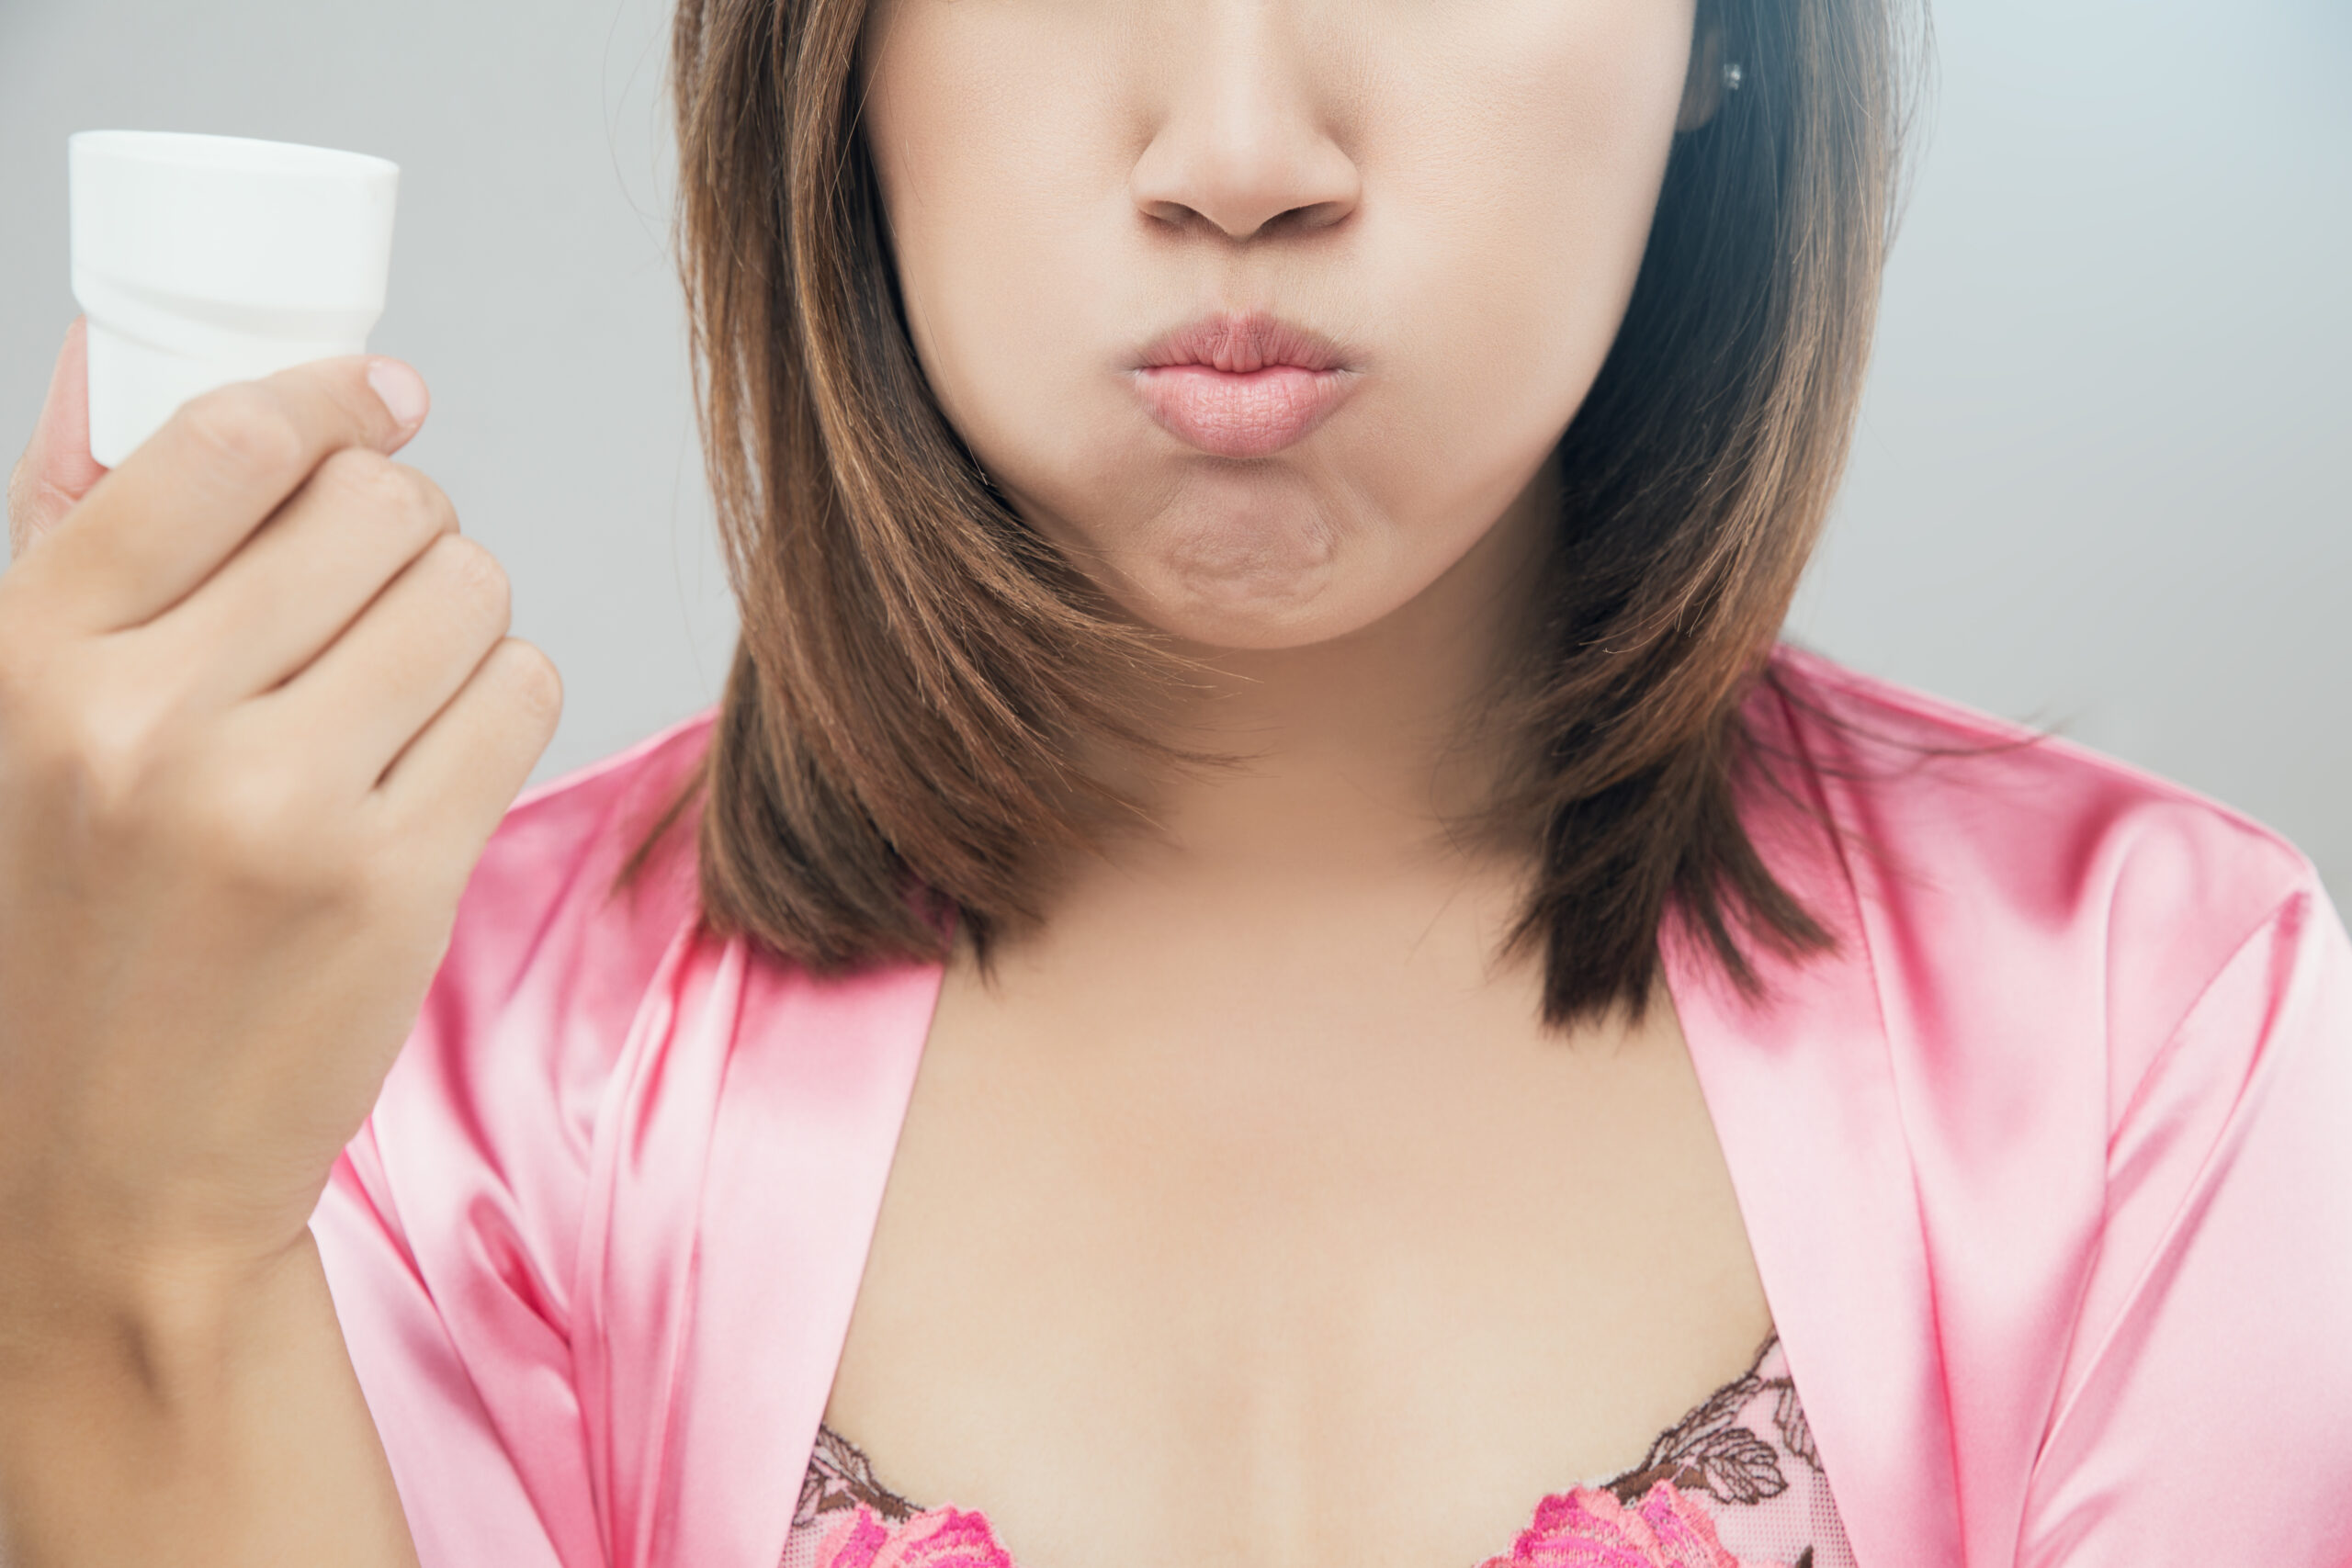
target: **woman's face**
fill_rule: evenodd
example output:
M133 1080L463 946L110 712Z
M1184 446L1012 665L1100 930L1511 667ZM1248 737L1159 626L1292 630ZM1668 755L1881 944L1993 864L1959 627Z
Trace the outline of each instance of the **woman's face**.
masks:
M1698 118L1692 0L877 0L868 25L864 128L881 181L915 349L944 412L1001 492L1136 617L1198 645L1271 649L1323 641L1367 626L1410 600L1463 558L1518 499L1532 503L1544 460L1593 381L1629 300L1678 121Z

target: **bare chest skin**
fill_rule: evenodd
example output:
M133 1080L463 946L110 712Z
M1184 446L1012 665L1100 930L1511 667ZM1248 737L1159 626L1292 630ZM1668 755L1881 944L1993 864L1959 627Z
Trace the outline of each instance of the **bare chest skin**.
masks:
M1508 899L1456 886L1292 887L1271 876L1250 886L1183 887L1111 879L1082 892L984 985L967 952L952 962L899 1143L826 1421L871 1456L882 1482L918 1503L983 1509L1022 1568L1464 1568L1508 1547L1543 1495L1634 1467L1655 1434L1747 1366L1771 1325L1727 1174L1668 1002L1634 1029L1540 1030L1535 966L1492 971L1487 952Z

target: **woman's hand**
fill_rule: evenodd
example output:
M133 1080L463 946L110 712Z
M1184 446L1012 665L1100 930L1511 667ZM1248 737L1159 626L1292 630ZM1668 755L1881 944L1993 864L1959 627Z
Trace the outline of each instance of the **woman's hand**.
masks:
M401 363L362 356L322 361L198 398L109 474L87 457L82 329L71 332L39 427L8 487L14 562L0 581L0 1354L96 1314L215 1311L300 1245L335 1156L368 1114L447 944L458 897L487 838L553 733L561 688L545 655L508 636L507 581L488 551L459 535L448 500L422 473L390 459L424 418L424 385Z

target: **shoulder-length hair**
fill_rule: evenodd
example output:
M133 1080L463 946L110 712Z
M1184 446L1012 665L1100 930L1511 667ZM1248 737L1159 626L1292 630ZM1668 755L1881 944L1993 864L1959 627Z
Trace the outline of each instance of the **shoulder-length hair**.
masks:
M670 70L680 156L680 252L705 451L741 632L702 768L640 844L628 876L696 796L701 917L720 934L748 934L821 974L886 960L940 958L950 914L981 944L1040 918L1052 856L1092 844L1123 797L1077 764L1108 742L1164 761L1174 755L1135 723L1136 683L1168 669L1150 634L1107 614L1098 593L992 491L927 388L902 318L876 179L857 123L855 82L867 0L678 0ZM1894 209L1909 39L1904 0L1702 0L1701 25L1740 74L1705 125L1678 135L1629 311L1595 384L1560 441L1561 507L1540 600L1536 671L1498 708L1521 758L1492 814L1535 851L1537 867L1511 944L1544 953L1545 1018L1557 1026L1621 1004L1638 1015L1660 974L1663 922L1688 919L1738 984L1756 984L1745 940L1800 954L1829 938L1767 869L1735 808L1758 761L1740 704L1765 664L1846 460Z

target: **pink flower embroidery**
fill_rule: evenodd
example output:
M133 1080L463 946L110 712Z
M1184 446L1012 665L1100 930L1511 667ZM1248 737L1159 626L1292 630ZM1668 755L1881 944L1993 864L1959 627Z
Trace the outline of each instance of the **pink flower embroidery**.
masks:
M1490 1558L1479 1568L1768 1568L1742 1562L1723 1546L1705 1510L1666 1481L1658 1481L1630 1508L1605 1489L1581 1486L1541 1500L1532 1524L1517 1538L1509 1555Z
M944 1506L921 1511L894 1527L883 1523L863 1504L825 1533L816 1549L814 1568L1014 1568L1011 1558L998 1541L983 1514Z

